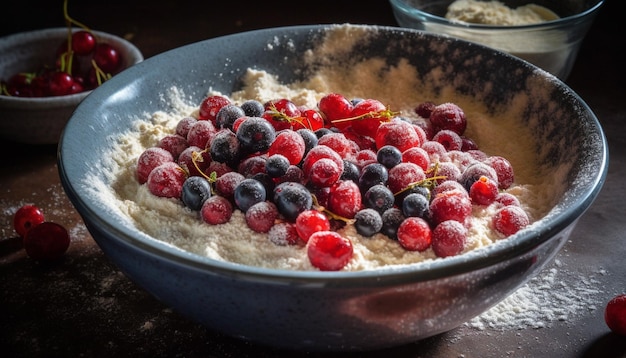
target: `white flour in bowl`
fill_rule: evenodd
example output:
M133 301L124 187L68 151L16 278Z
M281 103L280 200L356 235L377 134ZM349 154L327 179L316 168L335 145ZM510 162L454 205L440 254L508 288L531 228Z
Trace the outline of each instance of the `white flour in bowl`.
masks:
M237 103L252 98L261 101L283 97L291 98L296 104L314 107L322 95L331 92L343 93L346 97L376 98L407 117L415 116L413 108L422 101L445 102L452 101L463 108L468 119L467 135L476 140L482 150L491 155L502 155L512 163L516 173L516 184L509 191L517 196L533 221L545 215L556 201L561 180L553 175L543 175L536 165L533 135L528 128L514 119L524 111L522 100L518 109L510 105L506 112L499 113L497 122L490 117L480 102L444 90L437 97L418 81L417 70L404 60L390 67L381 58L372 58L348 67L324 67L303 82L283 84L273 75L261 70L248 69L242 90L228 95ZM195 254L246 265L283 269L302 270L313 270L303 246L279 246L268 240L265 234L256 233L248 228L241 212L236 210L229 223L217 226L208 225L199 218L199 214L186 208L177 200L159 198L152 195L144 185L139 185L135 176L135 164L142 151L155 144L165 134L174 132L177 123L182 117L196 114L197 104L191 105L184 102L185 95L172 87L164 97L172 111L168 113L158 112L147 118L139 118L131 130L119 136L110 155L114 162L108 167L111 186L101 183L102 199L128 217L138 229L157 239ZM421 253L404 250L398 243L379 234L371 238L360 237L350 224L341 233L351 239L354 247L354 257L343 270L367 270L415 263L437 259L431 248ZM492 244L500 238L489 226L491 213L477 209L472 220L469 239L465 252ZM329 51L333 51L332 41L324 47ZM381 83L394 84L381 87ZM91 177L90 181L103 181ZM344 31L353 31L349 26Z

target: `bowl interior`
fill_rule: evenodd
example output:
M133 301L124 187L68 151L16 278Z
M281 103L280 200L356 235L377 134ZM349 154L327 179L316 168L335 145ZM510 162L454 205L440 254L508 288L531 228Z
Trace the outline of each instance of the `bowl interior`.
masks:
M553 11L561 18L566 18L579 15L595 8L603 2L603 0L575 0L561 1L539 0L535 1L521 0L501 0L500 2L511 8L516 8L531 3L545 7ZM414 9L418 12L422 12L429 15L433 15L440 18L445 18L448 6L456 0L390 0L398 6L403 6Z
M595 116L583 101L558 79L527 63L508 55L471 43L408 29L349 25L336 26L300 26L261 30L212 39L179 48L148 59L113 78L95 90L78 107L64 130L59 147L59 169L63 185L70 199L87 222L109 232L120 240L156 255L205 270L222 270L241 274L276 278L329 280L368 277L372 272L298 272L264 269L221 262L173 248L140 232L121 211L101 199L98 193L110 189L110 160L103 153L112 148L115 138L132 127L134 121L156 111L169 111L171 104L162 99L171 86L180 89L189 103L197 105L211 89L227 94L240 89L247 69L254 68L268 71L287 83L303 79L323 66L348 66L363 59L380 58L389 69L406 60L416 69L416 75L424 89L442 98L466 97L481 102L491 114L508 114L505 109L515 107L515 120L535 134L532 140L540 175L553 178L553 209L533 227L495 245L464 255L421 265L408 266L392 272L373 272L374 276L395 275L409 280L432 279L482 267L516 255L545 241L574 222L594 200L606 175L606 145L603 132ZM330 50L317 47L323 39L338 34L353 40L350 46Z

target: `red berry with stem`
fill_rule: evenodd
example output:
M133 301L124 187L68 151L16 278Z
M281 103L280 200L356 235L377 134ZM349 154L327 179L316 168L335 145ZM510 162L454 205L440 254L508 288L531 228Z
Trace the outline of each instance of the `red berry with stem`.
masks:
M96 39L92 33L88 31L84 30L73 32L72 37L72 50L78 55L87 55L94 51L96 46Z
M356 133L370 137L375 139L378 128L382 122L389 120L382 113L386 111L386 106L380 101L373 99L365 99L354 106L350 117L357 118L352 121L352 127Z
M350 240L333 231L319 231L311 235L307 244L307 255L312 265L322 271L336 271L340 270L346 266L353 256L353 246Z
M100 69L106 73L113 73L120 67L121 63L121 56L116 48L108 44L105 43L101 43L96 45L94 54L93 59Z
M478 180L471 185L469 193L471 199L473 203L480 205L488 205L495 201L498 194L498 184L492 180L485 176L481 176Z
M339 128L344 128L350 126L350 121L333 123L333 121L349 118L354 106L349 100L342 95L337 93L330 93L321 98L318 104L318 108L323 113L327 126L335 126Z
M41 209L34 205L24 205L18 209L14 215L13 225L15 230L20 237L24 238L29 230L45 221L44 215Z
M70 239L68 231L62 225L51 222L44 222L30 229L24 238L24 248L29 257L41 261L52 261L61 258L68 248L70 244Z
M610 329L615 333L622 336L626 336L626 294L620 294L611 299L607 304L605 308L604 316L605 322Z
M61 96L69 94L71 92L74 81L71 75L65 72L59 71L55 71L50 77L48 86L50 95L55 96Z

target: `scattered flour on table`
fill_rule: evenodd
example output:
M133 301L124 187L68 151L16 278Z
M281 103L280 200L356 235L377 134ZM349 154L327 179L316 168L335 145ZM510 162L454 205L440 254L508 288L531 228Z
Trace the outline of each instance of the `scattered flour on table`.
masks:
M561 262L557 259L554 264L545 269L510 296L484 313L465 323L465 326L482 331L485 330L538 329L551 326L554 321L570 321L581 315L598 309L599 296L602 292L600 287L601 282L595 275L607 275L606 271L600 269L593 275L586 276L563 269Z

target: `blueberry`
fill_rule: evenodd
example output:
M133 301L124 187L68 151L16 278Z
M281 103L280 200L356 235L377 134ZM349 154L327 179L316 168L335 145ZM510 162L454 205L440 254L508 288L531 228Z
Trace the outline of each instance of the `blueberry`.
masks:
M387 168L391 168L402 162L402 153L397 147L390 145L383 145L377 152L377 161L383 165Z
M402 222L405 218L402 212L399 208L394 207L385 211L382 215L383 226L380 231L382 233L391 239L396 240L397 238L397 232L398 228Z
M310 129L306 128L302 128L297 130L297 133L304 139L305 145L305 151L304 155L306 156L310 149L317 145L318 141L318 138L316 134Z
M266 192L265 188L262 183L257 180L251 178L247 178L240 182L236 187L234 191L234 199L237 206L241 211L246 212L251 206L255 204L266 200Z
M405 217L419 217L427 220L429 211L429 201L424 195L416 193L411 193L405 197L402 203L402 211Z
M233 132L227 129L222 129L216 133L210 143L210 150L211 158L217 162L224 163L231 165L239 161L240 155L240 144Z
M192 210L196 211L200 210L205 201L211 196L211 188L210 184L204 177L198 176L190 176L183 183L181 199L186 206Z
M268 157L265 163L265 170L267 174L271 177L276 178L281 177L285 175L290 165L288 158L280 154L275 154Z
M386 185L389 176L387 168L383 165L379 163L372 163L365 166L362 170L359 178L358 183L360 190L364 193L371 187L375 185L380 184Z
M363 203L365 207L373 209L380 213L382 213L393 206L395 201L394 196L390 189L384 185L380 184L376 184L367 190L363 197Z
M242 108L246 116L251 117L261 117L261 116L265 110L265 109L262 103L256 100L248 100L241 104L241 108Z
M236 136L244 150L251 153L267 151L274 140L276 136L276 132L273 126L265 119L258 117L249 117L239 125Z
M340 178L342 180L351 180L355 182L356 183L358 183L359 179L360 173L359 169L357 165L351 161L343 159L343 163L344 165L342 174Z
M311 209L313 202L311 194L305 186L299 183L293 182L283 182L276 186L273 192L273 198L280 214L282 214L289 222L295 222L298 215L303 211Z
M380 231L383 225L382 218L378 211L370 208L359 210L354 217L355 221L354 226L358 233L364 236L368 237L372 236Z
M226 128L232 130L233 128L233 123L239 118L245 116L244 110L240 107L234 104L228 104L224 106L217 112L215 122L218 129Z

